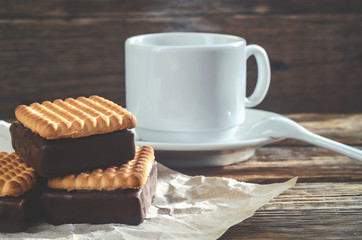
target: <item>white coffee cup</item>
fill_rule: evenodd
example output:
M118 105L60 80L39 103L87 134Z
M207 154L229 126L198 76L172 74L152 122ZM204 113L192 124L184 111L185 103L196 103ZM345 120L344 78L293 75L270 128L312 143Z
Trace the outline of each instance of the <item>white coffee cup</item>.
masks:
M126 106L137 118L136 134L144 141L202 143L224 141L232 136L243 122L245 115L245 107L254 107L263 100L268 90L270 82L270 64L265 50L257 45L247 45L243 38L231 35L207 33L171 32L139 35L127 39L125 43L126 69ZM254 92L246 99L246 62L251 55L255 56L258 67L258 78Z

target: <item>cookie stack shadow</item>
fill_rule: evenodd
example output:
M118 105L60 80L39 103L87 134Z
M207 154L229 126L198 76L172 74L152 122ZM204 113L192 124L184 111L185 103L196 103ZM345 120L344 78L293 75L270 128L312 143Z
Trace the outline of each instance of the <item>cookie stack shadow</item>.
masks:
M134 135L131 129L136 127L136 119L134 115L115 103L99 96L92 96L88 98L80 97L76 99L70 98L64 100L46 101L40 104L34 103L28 106L22 105L14 109L17 121L11 124L10 129L12 143L15 153L0 153L0 232L14 232L23 231L33 224L41 221L56 225L68 223L89 223L93 224L114 223L137 225L143 222L156 191L157 179L157 165L152 147L148 146L139 147L135 145Z

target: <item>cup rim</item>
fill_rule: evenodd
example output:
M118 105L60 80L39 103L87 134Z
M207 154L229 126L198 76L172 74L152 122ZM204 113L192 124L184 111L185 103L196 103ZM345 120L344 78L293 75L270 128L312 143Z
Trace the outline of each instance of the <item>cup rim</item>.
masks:
M238 36L227 34L218 33L196 32L161 32L159 33L149 33L133 36L126 40L125 45L132 45L146 47L169 48L213 48L230 46L235 47L244 44L246 45L246 40L243 38ZM146 38L154 38L164 36L176 36L178 35L183 35L206 36L221 37L230 39L233 41L226 43L210 44L206 45L206 44L183 45L167 45L153 44L149 42L142 41Z

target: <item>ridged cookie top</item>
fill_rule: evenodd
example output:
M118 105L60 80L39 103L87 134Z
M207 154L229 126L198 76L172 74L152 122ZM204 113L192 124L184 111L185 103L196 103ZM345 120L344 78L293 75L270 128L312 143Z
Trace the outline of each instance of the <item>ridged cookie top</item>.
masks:
M140 148L136 146L136 155L134 159L118 167L110 167L104 170L98 169L88 172L81 173L77 175L72 174L64 177L52 178L48 179L48 187L55 189L60 189L69 191L76 190L101 190L110 191L120 189L138 189L143 187L146 182L154 163L154 151L152 147L148 146L144 146Z
M11 196L17 197L23 194L31 189L35 186L36 182L35 170L27 165L26 163L21 162L19 156L14 153L9 154L5 152L0 152L0 197Z
M71 138L85 137L87 136L112 132L118 130L136 128L136 119L134 115L115 103L99 96L92 96L88 98L80 97L76 99L68 98L65 101L58 99L52 102L46 101L40 103L34 103L29 106L21 105L15 109L16 118L25 126L46 139Z

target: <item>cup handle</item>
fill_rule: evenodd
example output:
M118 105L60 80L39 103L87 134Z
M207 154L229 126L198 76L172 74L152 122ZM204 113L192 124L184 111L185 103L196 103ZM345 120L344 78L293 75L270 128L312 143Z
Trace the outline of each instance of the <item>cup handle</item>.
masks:
M265 97L269 87L270 83L271 72L270 68L270 64L268 56L265 50L261 47L257 45L253 44L246 46L246 58L247 60L250 56L254 55L256 60L258 72L258 74L256 86L253 92L249 97L245 98L245 106L248 107L253 107L259 104L264 98Z

